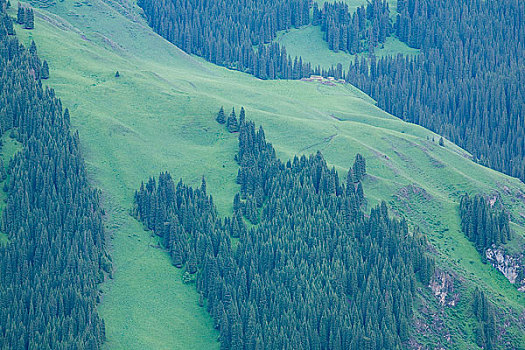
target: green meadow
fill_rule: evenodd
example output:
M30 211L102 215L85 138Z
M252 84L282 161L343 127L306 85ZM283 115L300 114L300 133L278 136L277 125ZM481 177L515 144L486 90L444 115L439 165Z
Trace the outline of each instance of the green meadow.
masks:
M246 74L215 66L197 57L189 56L151 31L134 3L126 0L87 0L82 2L65 0L47 8L36 10L35 29L28 31L16 26L17 34L26 45L35 40L40 56L49 62L51 77L47 82L70 110L73 128L78 130L90 178L94 186L102 190L108 243L114 266L113 277L101 285L102 300L98 310L106 323L107 349L211 349L219 347L218 334L205 309L198 306L198 297L193 285L183 285L180 271L173 266L155 238L130 216L134 192L145 179L166 170L190 184L199 184L203 174L221 214L227 215L231 212L233 197L238 188L235 182L237 170L234 157L238 141L215 122L215 114L222 105L226 111L244 106L250 119L263 126L267 137L283 159L320 150L343 177L358 151L366 157L368 174L364 186L369 208L383 200L392 207L394 215L406 216L413 228L419 227L432 243L440 266L451 270L461 277L463 296L458 307L446 311L445 323L458 330L451 336L458 348L469 348L472 337L468 305L471 290L477 285L488 292L492 300L507 313L522 313L525 305L525 297L491 266L482 263L479 254L461 232L458 211L459 197L465 192L495 196L511 213L517 241L523 243L525 204L525 185L520 181L474 163L467 152L445 140L445 148L438 145L439 136L419 126L402 121L380 110L371 98L350 85L327 86L312 82L294 81L263 81ZM315 63L330 65L346 58L344 53L326 55L304 47L305 37L316 45L326 45L324 41L312 38L321 34L313 26L290 31L279 37L290 53L299 54ZM399 43L392 42L383 50L406 51Z
M0 138L1 145L0 152L0 159L2 160L4 169L7 170L8 168L10 159L21 149L21 144L11 137L10 132L6 132ZM0 178L0 213L4 208L6 204L7 197L7 193L3 189L5 184L9 182L9 176L4 180L2 182ZM8 236L4 233L0 231L0 245L10 242Z
M323 40L323 33L319 26L308 25L300 28L280 32L275 40L280 44L285 46L287 51L292 57L297 56L302 57L303 61L310 62L315 66L319 65L324 68L336 67L338 63L342 64L344 70L346 70L351 62L355 61L356 56L368 55L368 53L353 55L342 51L336 52L329 50L327 42ZM374 54L378 57L401 54L410 55L416 55L420 50L411 48L394 37L388 37L386 43L375 49Z

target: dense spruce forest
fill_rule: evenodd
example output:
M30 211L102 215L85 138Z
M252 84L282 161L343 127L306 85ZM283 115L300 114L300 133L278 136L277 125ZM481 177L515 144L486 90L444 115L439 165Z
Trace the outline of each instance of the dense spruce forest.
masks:
M137 3L142 7L150 25L156 32L185 51L203 57L212 63L247 72L264 79L298 79L310 76L312 70L309 64L303 63L301 59L293 59L287 54L285 49L272 41L278 31L304 25L310 23L309 5L307 0L248 0L226 1L188 0L141 0Z
M318 66L314 67L308 62L304 62L301 57L292 57L286 53L286 49L273 41L279 31L298 27L309 24L319 25L330 48L336 51L341 50L353 53L366 51L373 52L373 48L384 42L392 29L387 1L381 0L374 0L366 6L361 6L355 14L349 13L348 6L340 1L332 4L327 3L320 9L314 4L312 17L310 9L310 0L250 0L228 1L178 0L140 0L138 3L143 9L150 26L159 34L185 51L202 57L213 63L252 74L261 79L300 79L315 74L334 75L334 69L325 70Z
M0 11L4 20L0 26L0 131L19 141L23 147L8 163L3 187L7 194L7 201L1 213L1 231L8 241L0 246L0 349L99 349L104 339L104 324L96 312L98 284L104 279L104 271L109 271L110 265L104 247L105 238L98 192L89 186L79 145L78 133L70 134L69 111L63 108L53 90L42 86L43 66L33 42L28 50L19 43L5 14L6 1L0 0Z
M185 269L185 282L194 282L200 295L200 305L207 308L220 332L221 349L400 349L411 334L413 301L418 283L428 284L433 272L434 261L425 252L427 245L424 237L410 233L404 220L390 219L385 202L373 209L368 217L361 209L365 202L360 181L367 171L365 159L358 155L344 182L340 180L336 171L328 167L321 154L297 157L285 164L276 158L274 147L266 141L263 129L242 118L239 122L239 147L236 159L239 164L238 181L241 191L234 197L234 215L223 219L218 216L211 196L207 195L205 179L199 188L188 187L181 181L176 185L170 173L161 173L158 179L150 178L135 194L134 214L160 237L175 266Z
M381 108L407 121L421 125L441 134L472 153L479 162L502 172L525 180L525 69L525 2L515 0L437 0L404 0L397 3L398 14L395 27L398 38L413 47L421 49L421 54L413 58L399 56L357 61L348 68L347 80L375 99Z
M320 10L317 3L313 3L312 20L312 25L321 25L321 29L324 33L324 40L327 41L329 49L336 52L340 50L353 54L359 53L365 51L373 53L374 48L380 44L385 43L387 37L391 35L392 27L390 17L390 12L388 2L384 0L372 0L365 6L361 6L353 13L350 12L346 3L342 2L325 2Z
M493 246L498 247L502 244L504 244L511 238L511 234L509 216L504 210L497 210L491 207L484 197L479 195L473 196L464 195L461 200L460 207L460 213L462 230L469 240L473 242L476 248L483 257L485 254L485 250Z

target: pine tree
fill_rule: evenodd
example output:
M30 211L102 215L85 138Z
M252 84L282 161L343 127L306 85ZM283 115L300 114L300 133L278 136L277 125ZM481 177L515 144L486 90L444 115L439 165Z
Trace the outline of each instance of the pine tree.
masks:
M24 28L27 29L34 29L34 13L33 9L29 8L31 9L27 9L25 17L25 24Z
M227 120L226 127L227 125L227 130L231 133L238 132L239 130L239 126L234 108L233 108L231 113Z
M49 68L48 64L46 60L44 60L43 63L41 73L41 78L44 79L48 79L49 77Z
M225 124L226 122L226 117L222 105L217 115L216 120L219 124Z
M242 127L245 123L245 111L244 107L241 107L240 113L239 116L239 127Z
M358 153L355 158L354 164L353 167L353 172L355 180L359 182L360 181L362 180L366 173L366 161L364 157L360 154Z
M4 20L4 25L8 35L14 35L15 33L13 22L10 17L6 14L3 20Z
M26 11L24 7L19 3L18 2L17 19L17 23L20 24L24 24L25 22L25 13Z

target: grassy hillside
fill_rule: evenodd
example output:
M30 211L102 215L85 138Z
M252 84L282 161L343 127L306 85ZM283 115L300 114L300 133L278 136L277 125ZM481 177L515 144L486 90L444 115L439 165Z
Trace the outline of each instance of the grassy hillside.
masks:
M366 0L315 0L320 6L320 7L326 2L330 3L333 2L343 2L347 4L349 8L350 11L356 11L358 7L362 6L367 4L369 2ZM390 13L393 15L397 13L396 11L397 7L397 0L386 0L389 4Z
M106 218L115 270L113 278L102 286L104 295L99 311L106 322L109 349L173 348L186 349L209 349L218 347L216 332L206 311L198 307L194 286L182 284L180 271L170 265L167 255L129 214L134 191L144 179L165 169L191 184L198 184L203 173L222 215L231 212L237 169L233 157L238 141L215 123L214 115L222 104L226 108L245 106L249 118L264 126L268 138L283 158L321 150L328 161L344 174L358 151L366 157L369 175L365 182L365 192L371 206L385 199L397 212L408 216L412 225L420 226L434 246L441 266L452 269L460 276L463 294L457 307L447 309L446 323L469 330L470 325L467 319L469 292L475 284L487 291L498 306L523 312L525 297L492 267L482 264L477 252L460 231L458 212L459 195L464 191L491 194L512 211L516 231L522 236L525 222L520 215L525 212L525 186L519 181L471 162L468 153L447 141L444 148L437 145L438 136L427 130L392 117L375 107L371 99L350 85L326 86L311 82L291 81L262 81L245 74L224 69L187 55L152 32L140 17L135 6L127 1L88 0L81 2L66 0L48 8L36 10L35 30L16 29L23 42L37 41L40 56L49 62L52 77L48 82L71 110L73 127L78 129L92 182L103 191ZM458 348L471 348L472 334L457 330L452 336Z
M348 6L351 11L353 11L357 10L357 8L361 6L366 5L366 0L344 0L341 2L345 2ZM329 1L331 0L316 0L316 1L320 6L320 7L326 2L336 2L335 0Z

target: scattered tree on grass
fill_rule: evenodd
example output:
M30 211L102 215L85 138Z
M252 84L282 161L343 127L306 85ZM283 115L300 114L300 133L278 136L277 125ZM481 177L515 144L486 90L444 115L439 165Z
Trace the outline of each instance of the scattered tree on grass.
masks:
M238 132L239 130L239 124L237 120L237 116L236 115L235 110L233 107L232 111L229 116L226 123L227 129L230 133Z
M25 21L24 28L27 29L34 29L34 12L32 8L29 8L25 10Z
M241 107L239 117L239 126L241 126L246 122L245 111L244 107Z
M221 107L217 115L216 120L219 124L225 124L226 122L226 118L225 113L223 107Z
M352 170L353 177L355 182L360 182L364 177L366 173L366 161L364 157L360 154L358 153L355 158L355 161Z
M41 74L41 78L44 79L48 79L49 77L49 68L48 64L46 60L44 60L42 67Z

